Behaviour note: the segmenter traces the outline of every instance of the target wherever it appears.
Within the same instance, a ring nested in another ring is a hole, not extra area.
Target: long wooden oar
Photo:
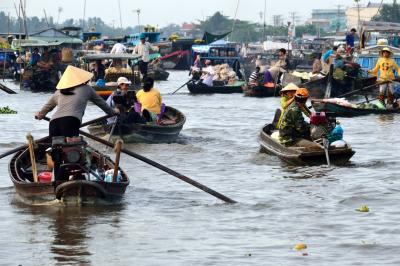
[[[360,89],[354,90],[347,93],[341,95],[336,98],[340,98],[354,94],[358,92],[367,90],[374,87],[388,83],[392,82],[390,81],[385,81],[381,82],[378,82],[374,84],[364,87]]]
[[[142,161],[159,169],[178,178],[183,181],[192,185],[219,199],[228,203],[236,203],[236,201],[198,182],[171,169],[154,161],[147,158],[143,156],[123,148],[122,147],[121,151],[126,154],[137,159]],[[107,141],[98,137],[92,135],[86,132],[80,130],[80,134],[96,141],[109,147],[114,147],[113,143]]]
[[[26,135],[28,142],[28,147],[30,155],[31,165],[33,176],[33,178],[34,182],[38,182],[37,168],[35,155],[34,146],[34,141],[32,136],[31,133],[28,133],[27,137]]]
[[[173,92],[172,91],[171,95],[174,94],[186,85],[193,80],[191,79],[185,83]]]
[[[330,163],[329,150],[329,142],[327,138],[325,137],[323,137],[323,147],[325,152],[327,164],[329,168],[330,167]]]
[[[81,128],[87,126],[104,120],[111,117],[116,116],[114,115],[108,115],[101,117],[88,121],[80,125]],[[28,148],[28,145],[25,144],[14,149],[8,151],[0,155],[0,159],[15,153],[21,150]],[[37,143],[42,142],[48,139],[50,137],[48,136],[47,136],[34,141]]]
[[[9,88],[3,84],[0,83],[0,89],[4,91],[9,94],[16,94],[18,93],[13,90]]]

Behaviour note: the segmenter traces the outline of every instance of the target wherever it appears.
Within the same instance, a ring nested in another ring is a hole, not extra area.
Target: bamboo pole
[[[34,144],[33,135],[32,137],[31,133],[28,133],[26,137],[28,141],[28,146],[30,154],[30,158],[32,167],[33,178],[34,182],[38,182],[37,170],[36,163],[35,155],[34,150]]]
[[[115,154],[116,152],[116,157],[114,167],[114,171],[112,179],[112,182],[116,182],[117,180],[117,178],[119,167],[120,158],[121,150],[123,142],[121,139],[118,139],[115,144],[114,148]]]

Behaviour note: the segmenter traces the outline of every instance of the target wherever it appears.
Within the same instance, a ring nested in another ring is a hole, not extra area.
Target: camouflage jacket
[[[290,146],[294,143],[296,139],[300,138],[304,138],[308,139],[310,134],[310,127],[308,123],[304,119],[302,114],[302,110],[296,102],[292,102],[286,109],[283,114],[281,122],[279,126],[279,138],[280,142],[286,146]]]

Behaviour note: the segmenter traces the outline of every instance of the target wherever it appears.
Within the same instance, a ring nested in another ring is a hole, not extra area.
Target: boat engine
[[[52,149],[51,154],[54,161],[55,180],[82,179],[84,179],[85,167],[86,163],[85,149],[87,144],[82,137],[74,137],[70,138],[68,137],[58,136],[52,138]]]

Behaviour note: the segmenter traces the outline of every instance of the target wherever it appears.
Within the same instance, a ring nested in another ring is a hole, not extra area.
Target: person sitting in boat
[[[32,54],[31,52],[29,59],[28,57],[29,61],[29,65],[32,66],[36,66],[39,61],[40,61],[41,57],[40,53],[39,55],[39,50],[38,48],[34,48]]]
[[[307,146],[311,147],[316,145],[319,146],[311,141],[310,130],[310,125],[304,120],[303,113],[308,113],[309,110],[307,110],[306,103],[309,96],[308,90],[304,88],[300,88],[295,91],[294,99],[287,107],[283,114],[279,128],[279,142],[286,146]]]
[[[213,86],[213,80],[215,75],[215,71],[213,66],[211,65],[211,61],[209,60],[207,60],[203,63],[205,63],[205,68],[202,69],[202,75],[200,78],[202,84],[209,86]]]
[[[392,82],[395,78],[394,74],[394,70],[397,70],[397,73],[400,73],[400,69],[396,62],[392,58],[393,52],[387,46],[380,51],[380,56],[375,66],[372,70],[367,71],[371,74],[377,75],[379,70],[379,75],[378,80],[381,82],[388,82],[379,86],[379,95],[378,97],[380,102],[385,106],[385,96],[387,93],[387,105],[394,105],[394,87]]]
[[[157,115],[161,114],[162,98],[160,92],[154,86],[154,79],[150,77],[146,77],[143,81],[143,89],[139,90],[136,94],[137,101],[141,104],[141,109],[142,115],[146,120],[148,122],[157,122]]]
[[[259,85],[261,73],[260,72],[260,68],[258,65],[255,69],[254,73],[253,71],[249,78],[249,85],[252,86],[257,86]]]
[[[106,103],[113,109],[117,108],[121,114],[119,119],[122,124],[140,123],[144,123],[146,122],[140,114],[140,110],[135,110],[134,106],[137,101],[134,91],[132,91],[134,95],[129,95],[128,91],[130,86],[132,82],[125,77],[119,77],[117,81],[117,89],[107,98]],[[112,117],[107,119],[107,124],[112,124],[116,122],[116,118]]]
[[[131,85],[131,81],[129,80],[125,77],[119,77],[117,80],[117,89],[107,98],[106,103],[112,108],[116,108],[117,106],[114,100],[114,98],[118,96],[120,98],[127,95],[128,93],[129,85]],[[124,107],[128,107],[126,105],[126,99],[119,99],[118,102],[121,103],[122,101]]]
[[[290,83],[284,87],[280,92],[281,96],[280,102],[281,108],[280,112],[281,111],[278,122],[277,123],[276,128],[279,128],[280,126],[283,115],[285,112],[287,108],[294,100],[294,96],[299,87],[293,83]]]
[[[288,60],[286,57],[286,49],[282,48],[280,48],[278,54],[278,59],[273,66],[272,66],[267,70],[264,73],[264,83],[268,83],[273,82],[278,83],[279,76],[283,73],[287,71],[286,70],[288,66]]]
[[[334,46],[333,48],[328,50],[323,54],[321,58],[322,70],[323,73],[326,74],[329,72],[330,66],[332,64],[335,57],[337,53],[338,47],[339,46]]]
[[[104,79],[105,77],[105,66],[103,65],[101,60],[96,60],[95,64],[91,70],[91,71],[94,75],[94,79],[92,80],[96,81],[100,79]]]
[[[97,95],[94,89],[87,85],[87,83],[93,76],[93,74],[84,70],[72,66],[68,66],[61,78],[56,87],[57,90],[49,100],[35,116],[39,120],[44,118],[48,112],[52,111],[57,106],[57,111],[53,114],[49,124],[49,133],[50,137],[59,136],[71,137],[75,136],[79,136],[79,130],[82,118],[89,100],[101,108],[105,112],[110,115],[118,114],[119,111],[108,106],[106,102],[101,97]]]

